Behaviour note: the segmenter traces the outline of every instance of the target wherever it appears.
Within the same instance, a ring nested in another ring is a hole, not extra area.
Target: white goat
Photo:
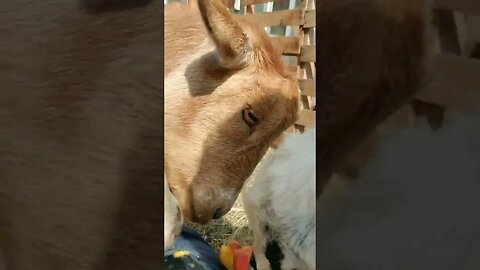
[[[317,210],[317,265],[318,269],[393,270],[401,269],[416,270],[467,270],[480,269],[480,111],[447,124],[442,130],[436,132],[414,129],[404,130],[383,139],[378,150],[366,166],[363,175],[353,183],[337,179],[328,186],[319,202]]]
[[[309,129],[302,134],[298,133],[287,135],[277,150],[275,150],[261,162],[255,174],[246,184],[242,195],[245,209],[254,237],[254,254],[258,270],[271,269],[315,269],[315,164],[315,129]],[[282,253],[283,256],[275,258],[271,257],[267,261],[268,253]],[[267,250],[272,243],[277,243],[280,250]]]

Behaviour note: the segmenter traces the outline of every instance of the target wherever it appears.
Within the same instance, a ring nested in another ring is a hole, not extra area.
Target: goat
[[[262,29],[254,24],[237,19],[218,0],[197,2],[197,10],[184,5],[165,5],[158,0],[133,2],[129,0],[86,0],[80,4],[76,1],[51,0],[39,1],[0,1],[0,33],[4,38],[0,39],[0,184],[0,256],[8,270],[105,269],[158,269],[162,264],[162,228],[164,224],[162,194],[167,191],[163,182],[165,177],[185,219],[202,223],[221,216],[229,210],[243,183],[255,167],[273,140],[297,119],[299,101],[298,82],[284,71],[280,58]],[[165,16],[163,40],[161,17],[163,11]]]
[[[178,202],[170,191],[168,184],[166,179],[164,179],[164,224],[164,251],[168,250],[173,244],[177,235],[180,233],[183,223],[183,217],[181,214],[181,210],[179,209]]]
[[[286,135],[276,151],[275,150],[261,162],[254,175],[245,185],[242,197],[249,225],[253,232],[255,261],[259,270],[272,269],[303,269],[307,270],[315,269],[315,208],[316,204],[315,191],[315,129],[308,129],[303,134],[297,133]],[[267,249],[270,244],[278,245],[280,250],[274,251],[282,254],[283,258],[273,258],[268,255],[272,252]]]
[[[248,20],[231,14],[219,0],[199,0],[193,6],[198,6],[199,12],[195,9],[182,4],[165,6],[165,55],[175,55],[165,59],[165,171],[169,185],[178,201],[183,215],[188,220],[200,223],[206,223],[212,219],[221,217],[231,208],[243,184],[275,139],[297,119],[299,104],[299,92],[297,80],[285,71],[279,53],[272,45],[264,30]],[[208,35],[204,34],[205,24]]]
[[[327,186],[317,203],[317,268],[322,269],[392,269],[452,269],[471,270],[480,268],[480,215],[478,210],[480,206],[480,140],[480,111],[451,118],[440,131],[415,128],[410,128],[383,135],[358,178],[353,182],[337,175]]]
[[[317,42],[317,62],[321,65],[316,77],[318,91],[317,120],[320,124],[317,136],[318,158],[320,166],[317,182],[318,195],[320,195],[323,187],[330,177],[344,161],[346,155],[362,141],[376,126],[384,121],[403,105],[408,103],[427,81],[427,73],[431,50],[430,46],[431,32],[429,28],[430,16],[430,0],[349,0],[345,1],[329,0],[320,0],[317,5],[316,14],[317,34],[323,42]]]

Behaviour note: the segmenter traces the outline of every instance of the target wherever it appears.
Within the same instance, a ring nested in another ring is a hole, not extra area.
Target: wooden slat
[[[446,9],[458,11],[463,12],[467,14],[478,15],[480,15],[480,1],[476,0],[435,0],[434,5],[435,8],[440,9]]]
[[[432,80],[428,87],[417,95],[419,99],[445,107],[447,113],[458,111],[468,110],[480,104],[480,60],[460,56],[443,54],[436,57],[432,66]]]
[[[300,116],[299,118],[295,124],[301,125],[307,127],[315,127],[315,120],[316,114],[315,116],[315,111],[307,110],[303,110],[300,112]]]
[[[300,52],[300,41],[298,37],[272,37],[271,40],[274,46],[278,48],[282,53],[283,54],[299,54]]]
[[[315,84],[315,80],[313,79],[301,79],[303,80],[299,80],[299,86],[303,95],[315,97],[316,95],[315,89],[316,90]]]
[[[300,61],[305,62],[315,62],[316,60],[316,56],[315,45],[303,45],[301,48],[301,54]]]
[[[242,16],[247,19],[251,20],[256,23],[262,27],[273,26],[303,25],[303,17],[304,13],[302,8],[296,8],[298,9],[276,11],[270,12],[256,13],[252,14],[238,15],[236,16]]]
[[[282,1],[280,0],[241,0],[240,3],[240,5],[245,6],[245,5],[260,4],[269,2]]]
[[[316,15],[315,10],[308,10],[305,12],[304,19],[304,28],[311,28],[316,26]]]

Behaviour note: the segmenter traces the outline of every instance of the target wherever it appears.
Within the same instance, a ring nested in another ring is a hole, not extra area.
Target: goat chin
[[[164,252],[172,247],[176,237],[180,233],[183,223],[183,218],[179,209],[178,204],[175,198],[171,192],[166,180],[164,177],[164,239]]]
[[[272,269],[271,263],[280,263],[282,269],[315,269],[315,148],[315,129],[309,129],[302,134],[296,133],[286,136],[278,148],[267,155],[254,174],[246,184],[242,196],[250,228],[253,230],[255,259],[259,270]],[[266,245],[272,241],[276,241],[281,249],[284,258],[279,262],[268,262],[266,254]]]
[[[446,270],[457,269],[461,270],[480,269],[480,111],[459,118],[449,123],[438,132],[415,129],[406,129],[385,137],[360,177],[354,182],[345,181],[339,177],[330,182],[317,206],[317,268],[322,269],[350,269],[363,270],[390,269],[427,269]]]

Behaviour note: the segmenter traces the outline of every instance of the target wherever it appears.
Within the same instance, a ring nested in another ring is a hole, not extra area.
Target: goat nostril
[[[219,208],[215,210],[213,217],[213,219],[219,219],[222,215],[222,208]]]

